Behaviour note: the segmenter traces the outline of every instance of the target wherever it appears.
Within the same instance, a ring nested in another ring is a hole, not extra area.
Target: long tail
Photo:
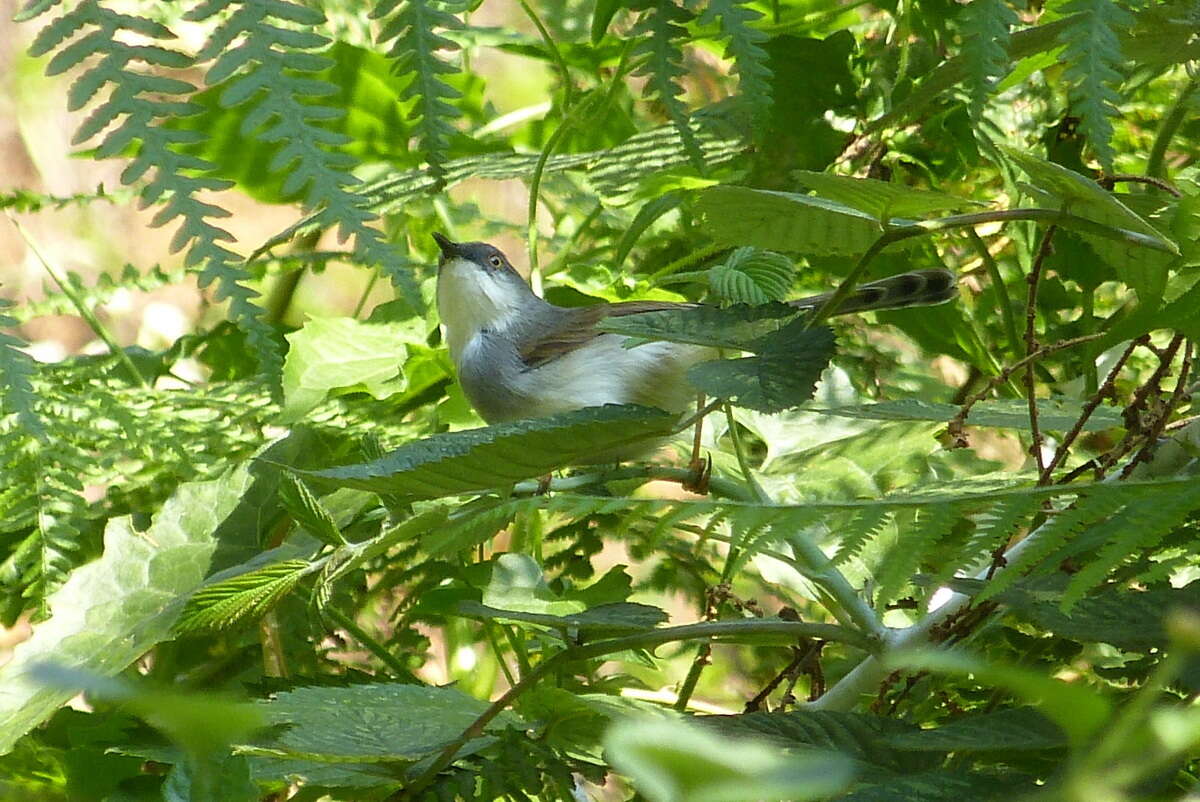
[[[955,298],[958,292],[954,274],[947,270],[933,269],[904,273],[858,286],[844,301],[836,311],[837,315],[861,312],[940,304]],[[826,293],[789,301],[790,305],[803,309],[815,309],[827,301],[833,293]]]

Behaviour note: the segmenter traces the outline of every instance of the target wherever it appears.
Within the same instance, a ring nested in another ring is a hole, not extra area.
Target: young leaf
[[[762,305],[772,301],[782,302],[787,299],[794,281],[795,263],[784,255],[751,247],[742,247],[734,250],[723,264],[712,267],[708,272],[708,279],[713,292],[724,300],[734,304]]]
[[[479,429],[439,434],[403,446],[380,460],[317,471],[297,471],[301,475],[326,484],[397,494],[413,498],[430,498],[486,490],[541,475],[577,461],[601,458],[607,453],[671,433],[676,417],[663,411],[643,407],[610,405],[564,413],[546,418],[526,419]]]
[[[281,423],[295,423],[333,391],[361,389],[379,400],[403,391],[407,383],[403,370],[408,344],[423,342],[423,325],[418,323],[416,328],[405,323],[369,323],[350,318],[310,318],[301,329],[285,336],[290,345],[283,369],[284,408],[281,413]]]

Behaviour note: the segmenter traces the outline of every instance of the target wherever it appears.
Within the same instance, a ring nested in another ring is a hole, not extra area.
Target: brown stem
[[[1121,370],[1136,348],[1149,342],[1149,335],[1144,335],[1132,342],[1122,354],[1108,374],[1105,380],[1085,405],[1079,418],[1056,450],[1051,461],[1039,476],[1038,485],[1048,484],[1054,470],[1060,466],[1067,456],[1070,448],[1081,433],[1086,422],[1106,397],[1112,392],[1114,384]]]
[[[1044,233],[1027,279],[1029,285],[1026,312],[1026,325],[1024,339],[1026,355],[1033,354],[1038,348],[1036,337],[1036,307],[1038,291],[1045,260],[1052,249],[1052,239],[1057,229],[1057,225],[1049,225]],[[1045,463],[1042,451],[1043,441],[1038,420],[1034,369],[1032,363],[1024,373],[1024,381],[1026,389],[1029,412],[1031,436],[1031,448],[1040,474],[1045,472]]]

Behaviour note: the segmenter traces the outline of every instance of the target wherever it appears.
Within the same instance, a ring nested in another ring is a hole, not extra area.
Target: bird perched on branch
[[[438,233],[433,234],[441,251],[437,285],[437,306],[461,386],[474,408],[489,424],[609,404],[642,404],[682,414],[698,394],[685,379],[688,367],[717,355],[711,347],[661,341],[625,348],[626,336],[602,331],[596,325],[604,319],[701,305],[661,301],[635,301],[562,308],[537,296],[500,250],[484,242],[457,243]],[[945,270],[924,270],[901,274],[857,287],[834,311],[839,314],[937,304],[953,298],[957,291],[953,274]],[[829,300],[831,293],[789,301],[798,310],[815,310]]]

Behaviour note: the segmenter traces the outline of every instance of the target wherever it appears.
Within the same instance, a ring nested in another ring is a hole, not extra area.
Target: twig
[[[1051,225],[1045,230],[1026,281],[1029,285],[1026,306],[1026,322],[1024,338],[1025,352],[1028,356],[1038,350],[1036,332],[1037,296],[1045,259],[1052,250],[1052,241],[1058,226]],[[1037,410],[1036,385],[1033,366],[1031,363],[1024,373],[1024,379],[1028,404],[1031,435],[1031,449],[1037,464],[1039,475],[1045,472],[1045,461],[1042,452],[1043,441],[1040,429]]]
[[[1129,477],[1137,466],[1147,460],[1155,447],[1165,428],[1169,418],[1186,393],[1186,383],[1192,368],[1191,347],[1184,347],[1179,377],[1171,397],[1168,401],[1157,413],[1154,421],[1146,435],[1146,443],[1123,469],[1121,475],[1122,479]],[[1177,334],[1168,347],[1168,353],[1163,356],[1162,367],[1169,366],[1180,346],[1186,342],[1183,334]]]
[[[1002,369],[1000,373],[990,379],[986,385],[967,399],[953,419],[947,423],[949,433],[957,440],[963,439],[962,431],[970,411],[974,405],[991,393],[996,387],[1007,381],[1016,373],[1034,361],[1043,357],[1102,337],[1104,333],[1094,333],[1062,341],[1046,346],[1040,346],[1038,350]]]
[[[1060,466],[1067,456],[1070,448],[1080,434],[1087,421],[1102,402],[1112,391],[1116,380],[1121,370],[1138,346],[1149,342],[1149,335],[1144,335],[1130,343],[1109,372],[1104,382],[1086,403],[1079,418],[1057,448],[1050,462],[1041,473],[1038,481],[1039,485],[1048,484],[1054,470]]]

